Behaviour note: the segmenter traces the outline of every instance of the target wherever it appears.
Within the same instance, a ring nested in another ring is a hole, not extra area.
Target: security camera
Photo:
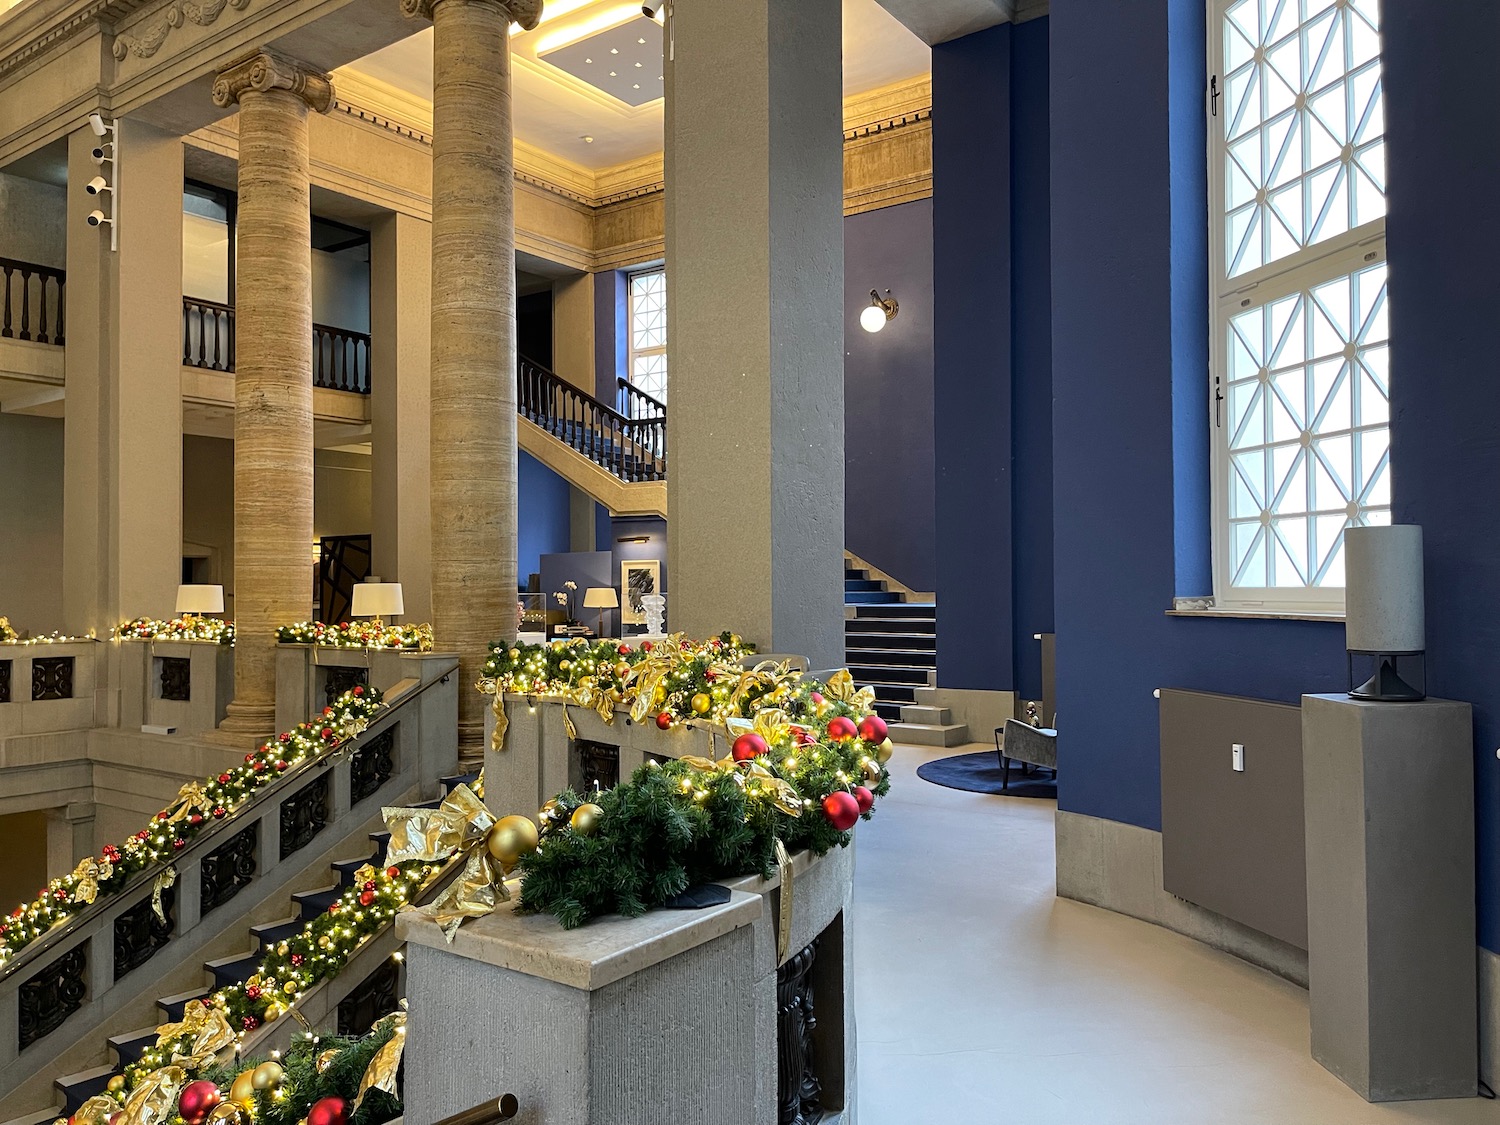
[[[91,159],[97,165],[101,165],[106,162],[111,161],[112,157],[106,152],[114,147],[111,142],[106,142],[102,145],[96,147],[91,150]]]
[[[101,210],[95,209],[87,216],[87,223],[92,227],[97,227],[112,222]]]
[[[111,190],[110,186],[103,176],[94,176],[85,186],[86,192],[91,195],[96,195]]]
[[[667,0],[644,0],[642,7],[643,14],[649,18],[655,19],[660,11],[665,7]]]
[[[106,123],[100,114],[97,111],[90,114],[88,120],[91,128],[96,136],[103,137],[107,135],[112,126]]]

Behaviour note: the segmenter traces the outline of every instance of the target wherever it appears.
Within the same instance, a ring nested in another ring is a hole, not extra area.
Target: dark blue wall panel
[[[846,548],[917,591],[931,591],[937,587],[934,524],[934,485],[932,201],[924,200],[847,217],[845,221],[845,355]],[[870,305],[869,290],[890,290],[899,303],[899,315],[877,334],[866,333],[859,325],[860,312]]]
[[[1500,542],[1500,506],[1495,502],[1500,473],[1500,415],[1494,339],[1500,300],[1500,105],[1494,89],[1495,45],[1500,42],[1500,6],[1492,4],[1433,4],[1428,0],[1385,0],[1383,37],[1388,134],[1388,246],[1391,339],[1392,473],[1395,520],[1424,526],[1430,690],[1435,694],[1474,704],[1480,942],[1500,952],[1500,897],[1494,892],[1500,872],[1500,688],[1500,570],[1494,545]]]
[[[530,573],[540,573],[540,555],[568,551],[570,544],[570,487],[566,481],[524,451],[518,451],[517,481],[518,487],[518,574],[520,583],[524,586]]]

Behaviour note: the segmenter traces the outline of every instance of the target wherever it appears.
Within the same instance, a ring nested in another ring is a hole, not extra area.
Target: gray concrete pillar
[[[699,636],[732,627],[768,651],[802,653],[818,668],[843,663],[844,480],[841,9],[836,0],[744,0],[731,5],[693,3],[673,7],[666,71],[666,228],[668,280],[670,611],[673,628]]]

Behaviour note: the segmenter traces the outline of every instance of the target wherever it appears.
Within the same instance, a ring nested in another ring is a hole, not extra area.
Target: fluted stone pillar
[[[463,764],[477,764],[482,758],[484,700],[473,688],[491,640],[514,638],[517,627],[515,313],[513,151],[508,24],[534,27],[540,18],[540,0],[402,0],[407,15],[431,18],[434,26],[432,225],[431,495],[433,624],[438,645],[460,654],[460,754]]]
[[[334,94],[327,74],[264,48],[222,70],[213,87],[214,104],[225,108],[238,104],[239,158],[236,278],[235,548],[236,640],[234,698],[221,729],[235,737],[260,738],[273,733],[275,708],[275,630],[278,625],[304,620],[310,615],[312,576],[308,551],[313,532],[312,285],[310,243],[308,111],[327,112]]]

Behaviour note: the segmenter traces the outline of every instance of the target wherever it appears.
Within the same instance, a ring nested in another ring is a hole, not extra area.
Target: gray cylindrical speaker
[[[1346,580],[1346,648],[1352,652],[1391,654],[1419,653],[1425,650],[1425,614],[1422,528],[1416,524],[1350,528],[1345,531]]]

